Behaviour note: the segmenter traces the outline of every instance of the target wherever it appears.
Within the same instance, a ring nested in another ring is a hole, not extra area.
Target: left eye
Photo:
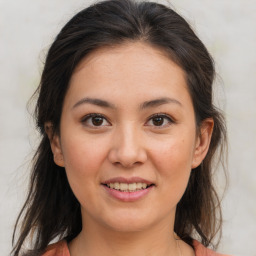
[[[99,114],[90,114],[86,116],[85,116],[82,121],[83,124],[90,127],[94,127],[109,126],[110,124],[106,119],[105,117]]]
[[[147,123],[148,127],[149,126],[164,127],[169,125],[169,124],[173,123],[173,121],[170,117],[166,115],[162,115],[158,114],[159,115],[156,115],[150,118],[148,122]]]

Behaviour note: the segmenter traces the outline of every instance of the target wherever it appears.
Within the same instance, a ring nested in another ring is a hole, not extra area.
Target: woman
[[[13,250],[13,255],[73,256],[88,255],[184,255],[219,255],[205,248],[212,244],[213,239],[221,228],[221,216],[219,200],[212,184],[212,164],[217,148],[222,147],[225,140],[225,126],[221,115],[214,106],[212,100],[212,85],[214,77],[214,66],[210,55],[184,19],[172,10],[160,4],[127,0],[113,0],[100,2],[78,13],[62,29],[49,50],[38,91],[38,97],[35,115],[42,139],[35,156],[29,195],[18,219],[23,216],[21,231]],[[22,253],[22,247],[30,236],[32,240],[32,249]],[[55,244],[48,246],[53,240],[60,240]]]

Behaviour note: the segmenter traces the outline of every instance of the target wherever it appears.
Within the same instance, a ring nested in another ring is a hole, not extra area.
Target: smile
[[[128,178],[122,177],[114,177],[116,178],[108,179],[101,183],[105,189],[105,190],[109,196],[123,202],[131,202],[143,199],[156,186],[152,181],[146,180],[140,177],[132,177]]]
[[[153,184],[149,185],[145,183],[122,183],[116,182],[114,183],[110,183],[106,184],[106,186],[112,189],[113,189],[124,192],[133,192],[138,191],[144,189],[145,189]]]

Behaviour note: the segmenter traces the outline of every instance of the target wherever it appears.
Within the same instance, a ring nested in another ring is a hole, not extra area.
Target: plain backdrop
[[[222,203],[223,205],[224,221],[223,238],[218,251],[239,256],[256,256],[256,169],[255,165],[256,157],[256,17],[256,0],[174,0],[169,2],[174,8],[188,20],[215,59],[218,75],[215,83],[217,103],[226,113],[229,139],[229,185]],[[24,201],[27,189],[29,164],[37,144],[37,135],[34,130],[34,124],[26,105],[30,97],[38,85],[46,52],[49,46],[60,29],[77,11],[86,6],[93,1],[79,0],[35,0],[0,0],[0,228],[0,254],[5,256],[11,251],[11,237],[16,217]],[[221,174],[219,180],[219,190],[221,193],[223,186]],[[168,3],[165,1],[158,1],[162,3]]]

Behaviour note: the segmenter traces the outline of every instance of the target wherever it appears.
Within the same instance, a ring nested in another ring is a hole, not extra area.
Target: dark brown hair
[[[212,91],[212,86],[215,75],[213,60],[203,44],[183,18],[171,9],[163,5],[151,2],[137,2],[130,0],[111,0],[97,3],[83,10],[74,16],[62,29],[49,49],[42,75],[40,84],[37,90],[38,96],[35,114],[36,122],[41,134],[41,142],[34,157],[28,196],[16,223],[13,238],[13,248],[12,255],[17,256],[21,253],[21,249],[28,237],[32,236],[32,249],[24,255],[37,255],[44,250],[52,240],[65,238],[69,241],[78,235],[82,228],[81,219],[80,205],[70,188],[64,168],[59,167],[54,163],[49,141],[44,129],[44,124],[49,121],[53,124],[54,131],[58,134],[63,102],[74,69],[83,58],[94,50],[104,46],[114,46],[129,41],[140,41],[162,49],[185,71],[188,87],[194,106],[197,126],[200,127],[201,122],[207,118],[213,118],[214,122],[213,134],[208,153],[202,164],[191,172],[191,176],[186,191],[177,206],[175,222],[175,232],[186,242],[192,246],[192,239],[196,236],[205,246],[209,246],[216,234],[221,229],[221,213],[219,200],[212,183],[213,159],[218,146],[223,147],[226,137],[225,125],[221,113],[213,106]],[[21,223],[20,234],[15,244],[14,242],[18,223]]]

